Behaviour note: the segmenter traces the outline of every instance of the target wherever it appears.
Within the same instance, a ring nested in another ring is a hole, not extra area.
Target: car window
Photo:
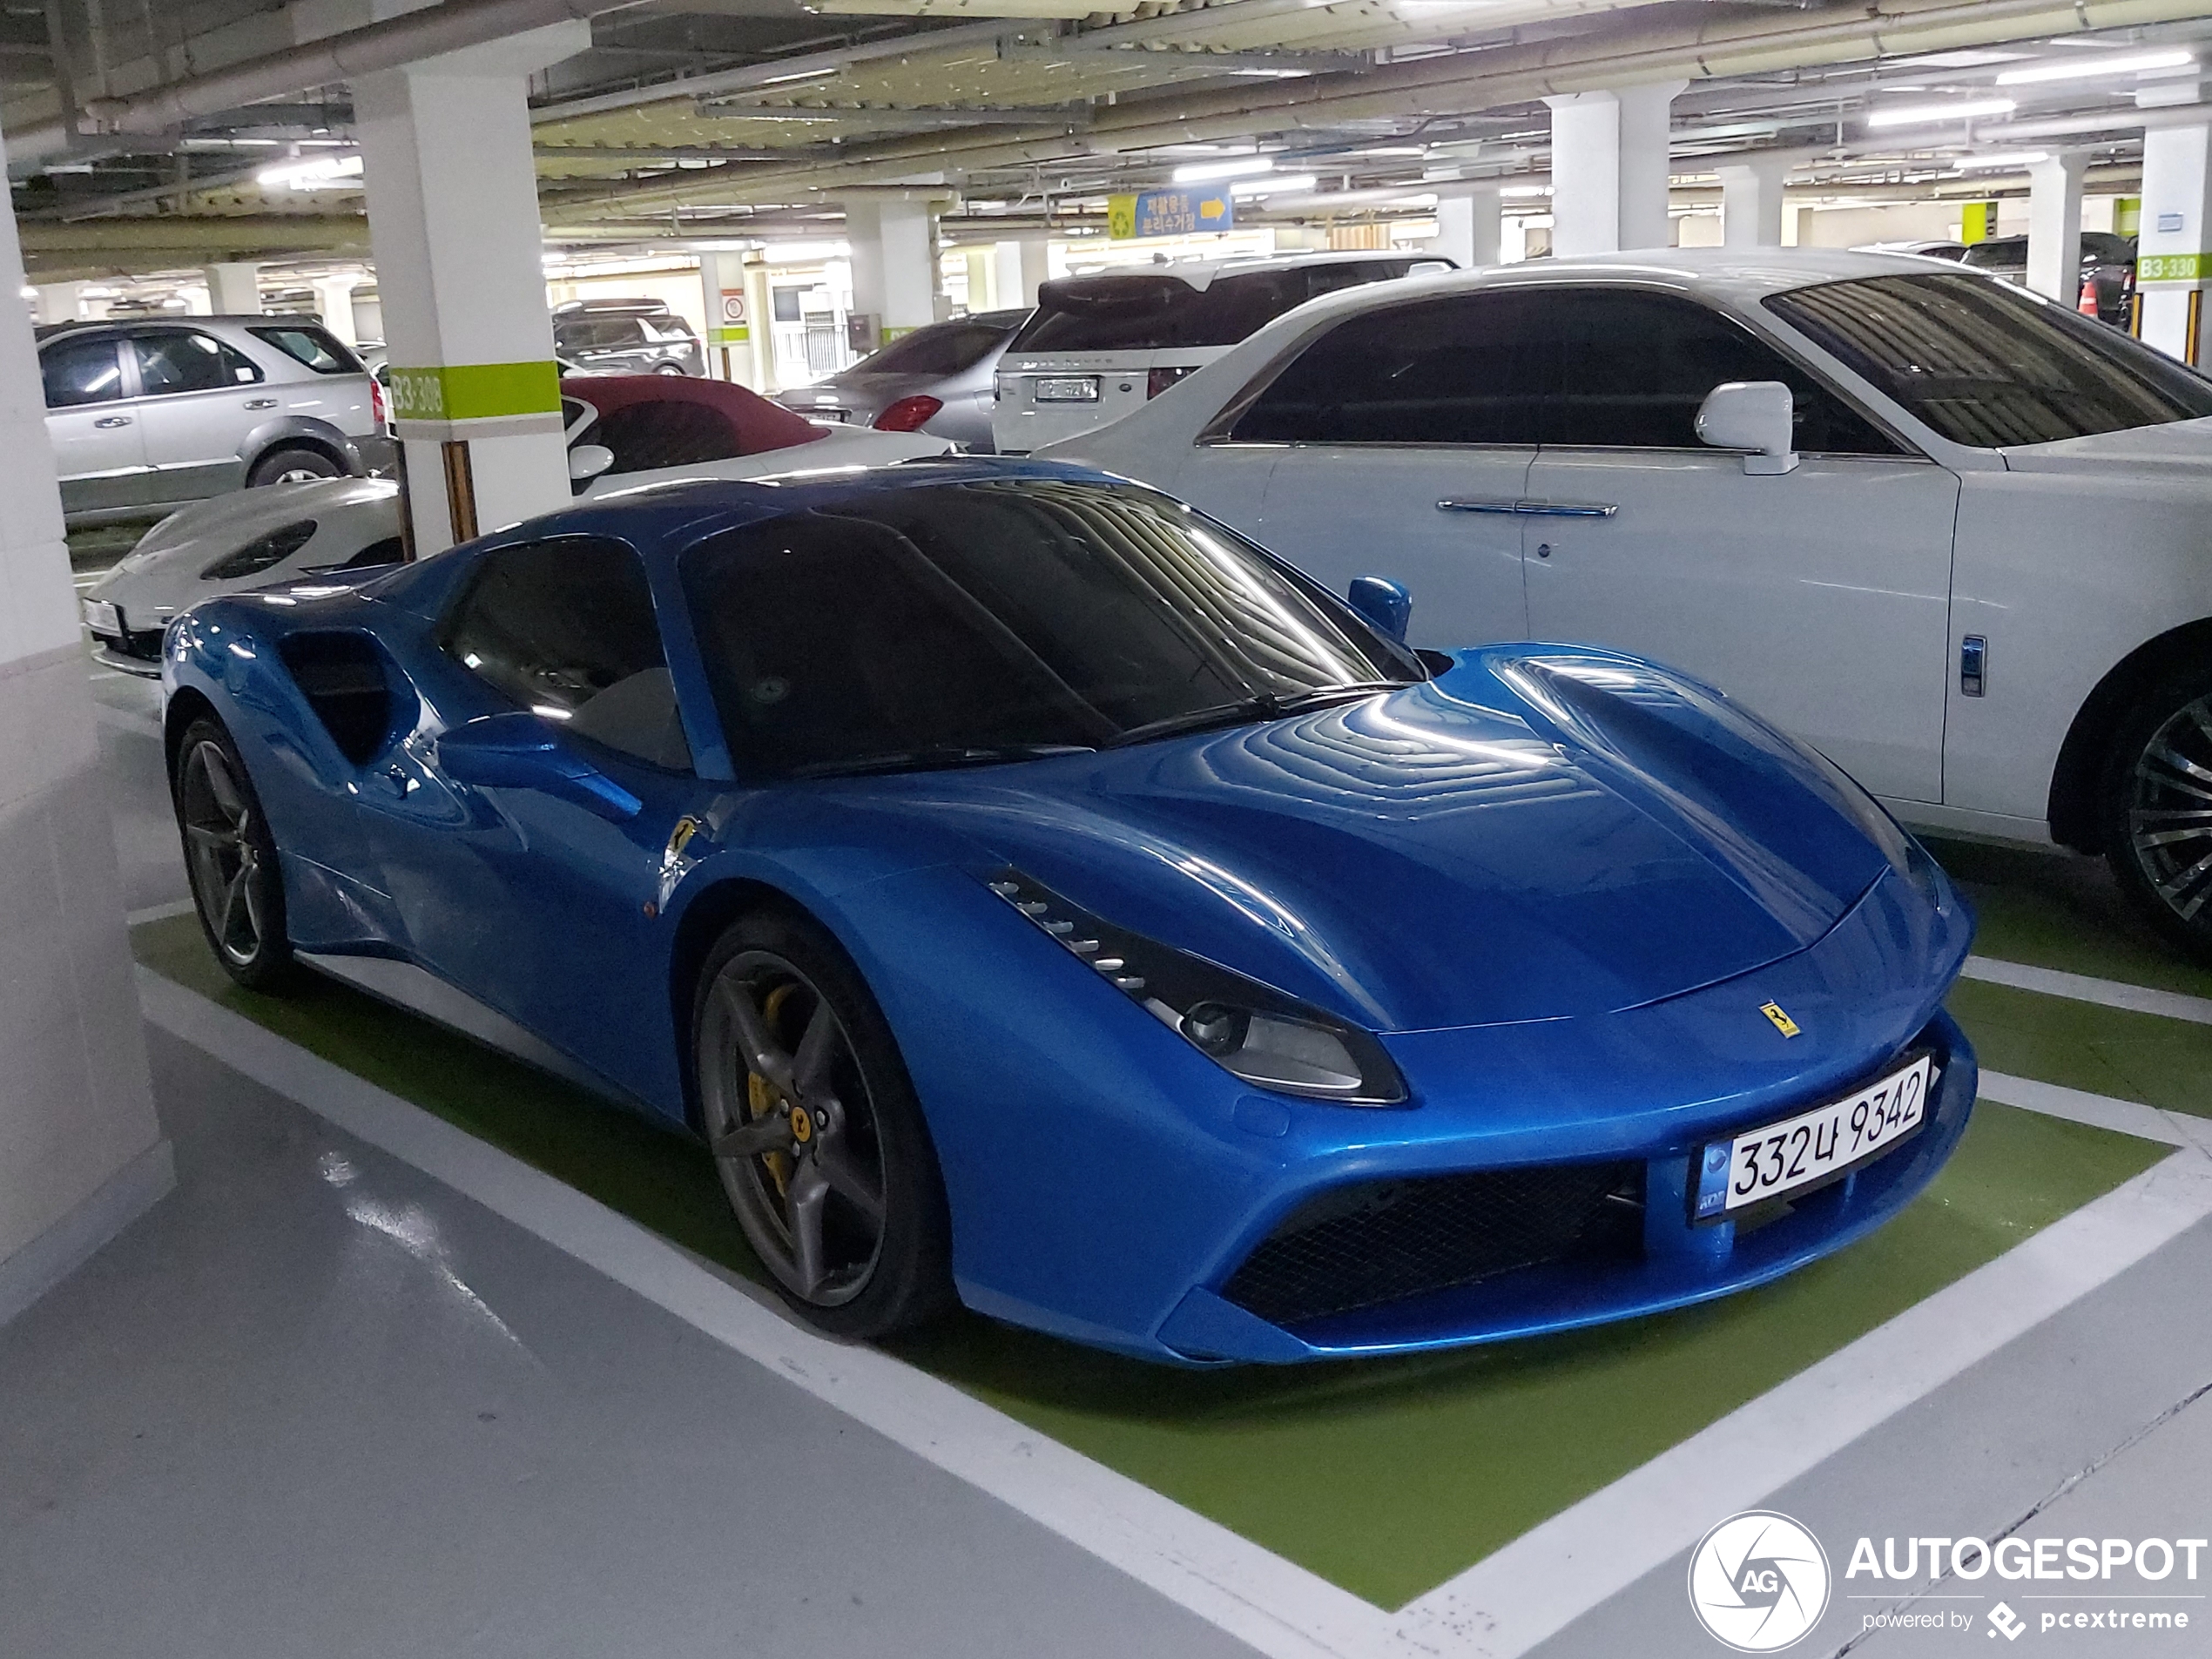
[[[1547,383],[1530,341],[1538,303],[1532,293],[1495,291],[1422,301],[1369,312],[1342,321],[1307,347],[1234,421],[1229,435],[1238,441],[1332,444],[1536,444],[1539,404]]]
[[[635,550],[619,542],[570,536],[502,547],[483,556],[441,631],[444,651],[507,698],[577,733],[658,765],[681,770],[691,765],[645,574]]]
[[[361,374],[363,368],[353,352],[322,327],[312,324],[287,324],[249,327],[247,333],[320,374]]]
[[[121,396],[122,382],[117,341],[112,337],[61,341],[48,345],[39,354],[46,407],[55,408],[111,401]]]
[[[2212,415],[2212,381],[2115,329],[2006,285],[1965,274],[1932,273],[1885,276],[1821,284],[1769,296],[1764,305],[1944,437],[1962,444],[1985,447],[2031,444]]]
[[[137,358],[142,395],[153,396],[204,391],[260,381],[264,377],[260,368],[235,349],[198,331],[168,330],[130,335],[130,345]]]
[[[1545,446],[1703,449],[1694,422],[1705,397],[1718,385],[1730,381],[1779,381],[1793,394],[1797,448],[1815,454],[1899,455],[1900,447],[1804,370],[1726,316],[1693,300],[1629,288],[1544,289],[1533,320],[1534,345],[1552,357],[1555,382],[1543,400],[1541,441]]]
[[[848,374],[886,373],[941,376],[957,374],[974,365],[1008,335],[1007,327],[981,323],[956,321],[927,326],[888,345],[846,371]]]
[[[836,511],[797,513],[712,537],[685,553],[681,569],[732,758],[747,774],[779,776],[831,771],[894,757],[1037,745],[1095,746],[1156,722],[1235,706],[1249,699],[1422,678],[1410,657],[1378,638],[1344,608],[1183,504],[1131,486],[1010,477],[887,491]]]
[[[2025,266],[2027,255],[2027,239],[2024,236],[1985,240],[1966,246],[1961,262],[1972,268],[1983,269]]]
[[[1041,286],[1038,307],[1009,344],[1011,353],[1220,347],[1239,343],[1275,318],[1318,294],[1406,273],[1412,260],[1395,259],[1229,273],[1217,277],[1202,291],[1177,276],[1152,273],[1119,273],[1061,280]]]

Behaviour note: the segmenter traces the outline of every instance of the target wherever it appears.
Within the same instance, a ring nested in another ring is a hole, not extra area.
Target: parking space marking
[[[1979,1076],[1979,1095],[2002,1103],[2176,1146],[2195,1144],[2181,1126],[2183,1118],[2148,1105],[2030,1079],[1983,1070]]]
[[[1884,1421],[2212,1216],[2212,1137],[2202,1127],[2144,1106],[2004,1076],[1989,1098],[2136,1134],[2159,1118],[2154,1137],[2181,1150],[1548,1521],[1399,1611],[1401,1635],[1425,1651],[1475,1659],[1515,1659],[1690,1546],[1715,1520],[1756,1506]]]
[[[2098,1005],[2212,1026],[2212,998],[2201,997],[1973,954],[1964,964],[1962,977]]]

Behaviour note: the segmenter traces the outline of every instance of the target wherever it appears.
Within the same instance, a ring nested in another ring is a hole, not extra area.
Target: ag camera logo
[[[1791,1518],[1773,1512],[1750,1511],[1727,1518],[1708,1532],[1691,1554],[1688,1586],[1692,1610],[1707,1632],[1730,1649],[1745,1653],[1772,1653],[1791,1647],[1812,1630],[1827,1607],[1831,1591],[1831,1570],[1824,1549],[1810,1531]]]

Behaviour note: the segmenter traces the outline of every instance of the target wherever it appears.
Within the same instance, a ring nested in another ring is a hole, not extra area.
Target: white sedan
[[[105,664],[149,678],[158,674],[163,633],[169,620],[204,597],[314,577],[336,578],[401,560],[398,484],[388,479],[347,479],[270,486],[210,498],[164,518],[81,597],[84,619]],[[578,495],[593,497],[683,478],[761,478],[800,470],[877,465],[951,452],[954,444],[932,434],[882,432],[806,421],[728,382],[652,376],[607,377],[587,382],[595,401],[563,397],[571,472]]]
[[[1402,579],[1414,595],[1415,643],[1440,646],[1524,638],[1601,643],[1679,664],[1814,744],[1915,826],[2102,853],[2153,922],[2181,943],[2212,954],[2212,382],[2123,334],[2004,284],[1915,259],[1846,252],[1710,250],[1548,261],[1359,289],[1299,307],[1125,420],[1042,452],[1153,482],[1251,535],[1336,589],[1368,572]]]

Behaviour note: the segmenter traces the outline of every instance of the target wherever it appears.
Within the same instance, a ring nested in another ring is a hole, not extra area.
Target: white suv
[[[1409,583],[1416,641],[1441,648],[1521,638],[1588,642],[1645,654],[1697,674],[1820,749],[1912,823],[2108,854],[2124,887],[2169,937],[2212,955],[2212,381],[2109,327],[1990,278],[1916,259],[1838,251],[1656,252],[1514,266],[1342,294],[1291,314],[1131,417],[1053,452],[1172,489],[1336,586],[1371,572]]]
[[[1357,252],[1188,263],[1064,279],[1042,284],[1037,307],[1006,347],[996,374],[993,440],[1000,453],[1020,454],[1090,429],[1128,413],[1291,309],[1325,294],[1388,279],[1452,270],[1453,261],[1434,256]]]

